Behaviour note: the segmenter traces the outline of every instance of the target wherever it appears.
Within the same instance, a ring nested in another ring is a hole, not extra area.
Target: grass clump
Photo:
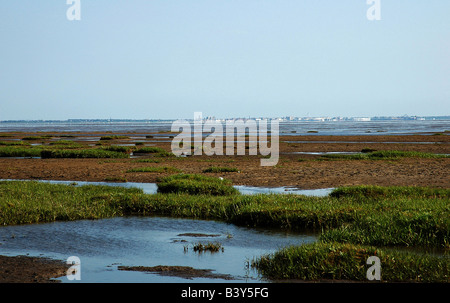
[[[120,197],[137,194],[142,194],[142,190],[135,188],[128,188],[105,186],[82,186],[55,184],[33,181],[0,181],[0,225],[12,225],[37,223],[59,221],[67,221],[85,219],[97,219],[123,215],[121,208],[111,202],[120,199]]]
[[[195,195],[205,194],[208,195],[228,195],[239,194],[238,190],[234,188],[229,180],[210,177],[194,174],[179,174],[161,178],[158,182],[158,193],[183,193]]]
[[[366,273],[370,265],[365,264],[370,256],[376,256],[380,258],[381,268],[381,280],[391,282],[449,282],[449,271],[450,259],[428,255],[421,255],[385,249],[381,249],[371,246],[365,246],[343,243],[327,243],[320,242],[312,244],[288,247],[271,254],[262,256],[252,262],[252,266],[269,279],[280,280],[289,279],[312,280],[346,280],[367,281]]]
[[[365,245],[370,245],[396,247],[406,247],[410,246],[423,247],[434,247],[444,249],[449,249],[450,245],[449,241],[450,237],[450,220],[448,216],[440,216],[433,211],[422,211],[412,210],[400,211],[388,210],[388,211],[371,214],[354,221],[350,224],[345,224],[339,227],[325,231],[320,235],[320,239],[326,242],[350,242]]]
[[[360,154],[354,154],[350,155],[344,154],[329,154],[320,156],[323,159],[335,159],[358,160],[387,160],[405,158],[426,158],[430,159],[435,158],[449,158],[450,156],[446,155],[437,154],[412,151],[369,151],[365,150]]]
[[[0,146],[26,146],[31,145],[27,142],[19,141],[7,141],[9,142],[4,141],[0,141]]]
[[[150,159],[141,159],[135,160],[132,162],[139,163],[160,163],[161,161],[160,159],[156,159],[152,158]]]
[[[23,137],[22,140],[30,141],[37,140],[44,140],[49,139],[53,137],[52,135],[44,135],[40,136],[31,136]]]
[[[110,135],[106,136],[101,136],[100,139],[102,141],[109,140],[124,139],[128,139],[128,137],[127,136],[119,135]]]
[[[111,146],[107,146],[103,147],[104,150],[116,152],[126,153],[130,153],[134,148],[133,146],[122,146],[115,145]]]
[[[127,182],[127,179],[124,177],[106,177],[104,180],[104,181],[109,182]]]
[[[134,153],[165,153],[166,151],[165,149],[158,147],[142,147],[135,150]]]
[[[365,201],[389,198],[397,199],[401,197],[428,198],[445,198],[450,199],[450,191],[447,189],[410,186],[401,186],[389,187],[365,185],[366,186],[358,186],[340,187],[333,190],[330,194],[331,197],[342,198],[350,198],[360,200],[367,200]]]
[[[38,147],[32,147],[28,148],[16,146],[0,146],[0,157],[40,157],[42,149]]]
[[[385,246],[413,246],[450,248],[450,214],[449,210],[450,190],[420,187],[390,187],[368,186],[357,186],[353,187],[336,189],[329,195],[345,203],[357,203],[365,210],[360,215],[336,228],[324,231],[321,236],[321,240],[328,241],[349,242],[361,244]]]
[[[224,248],[221,243],[217,242],[211,243],[213,242],[209,242],[207,243],[197,243],[193,245],[193,248],[194,252],[198,252],[201,253],[207,251],[213,253],[221,251],[223,252],[224,250]]]
[[[238,172],[240,171],[236,168],[224,167],[210,167],[203,170],[204,173],[213,173],[230,172]]]
[[[40,155],[43,159],[50,158],[128,158],[130,155],[120,152],[110,151],[100,148],[92,149],[70,150],[42,150]]]
[[[50,146],[60,148],[67,149],[71,149],[82,148],[83,146],[83,145],[73,141],[69,140],[61,140],[57,141],[49,143]]]
[[[161,167],[145,167],[135,168],[127,170],[127,173],[136,172],[155,172],[159,173],[172,172],[181,172],[181,170],[174,167],[165,166]]]
[[[176,155],[172,154],[174,153],[168,152],[164,149],[159,147],[141,147],[133,151],[133,154],[152,154],[157,157],[173,157]]]

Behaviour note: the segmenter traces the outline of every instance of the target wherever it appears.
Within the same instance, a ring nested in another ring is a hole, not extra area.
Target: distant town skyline
[[[259,120],[263,119],[267,119],[271,120],[276,119],[282,121],[359,121],[377,121],[410,120],[450,120],[450,116],[410,116],[405,115],[401,116],[385,116],[363,117],[327,117],[329,116],[321,117],[297,117],[291,116],[269,117],[261,117],[263,116],[255,117],[224,117],[206,116],[201,119],[203,120],[220,120],[253,119]],[[166,119],[151,118],[141,119],[127,119],[113,118],[105,119],[97,118],[99,119],[92,118],[90,119],[76,118],[70,119],[55,119],[47,120],[43,119],[31,120],[22,119],[14,120],[0,120],[0,123],[29,122],[67,122],[72,123],[95,122],[138,122],[161,121],[172,121],[177,120],[176,118]],[[185,120],[193,120],[193,117],[184,117]]]
[[[410,1],[406,0],[380,1],[381,12],[374,12],[365,0],[342,1],[270,0],[254,0],[180,1],[164,0],[94,1],[80,0],[79,10],[72,15],[65,0],[43,1],[0,1],[0,120],[62,120],[75,118],[90,119],[170,119],[189,118],[195,111],[218,117],[320,117],[429,116],[450,115],[450,4],[448,0]]]

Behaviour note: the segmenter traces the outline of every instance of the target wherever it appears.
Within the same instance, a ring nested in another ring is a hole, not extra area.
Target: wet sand
[[[158,178],[172,173],[127,173],[128,169],[140,167],[157,167],[168,166],[177,168],[185,173],[200,173],[210,166],[238,168],[239,172],[219,173],[205,173],[212,176],[219,176],[230,179],[236,185],[261,186],[269,187],[290,186],[302,189],[313,189],[355,185],[369,185],[426,186],[444,188],[450,188],[450,158],[427,159],[423,158],[407,158],[391,160],[343,160],[319,161],[320,155],[306,154],[297,154],[301,152],[359,152],[363,149],[384,150],[416,151],[443,154],[450,154],[450,136],[446,134],[436,135],[414,135],[320,136],[280,136],[280,159],[276,166],[264,167],[260,165],[261,156],[194,156],[183,158],[158,157],[159,163],[139,163],[137,159],[145,159],[152,156],[126,159],[22,159],[0,158],[0,179],[66,180],[77,181],[105,181],[113,178],[136,182],[155,182]],[[0,256],[0,282],[48,282],[50,278],[65,274],[67,267],[59,263],[37,258]],[[158,146],[170,151],[170,139],[147,138],[145,134],[124,134],[130,138],[105,142],[111,144],[133,144],[137,141],[142,141],[143,146]],[[86,141],[86,134],[75,134],[71,137],[62,137],[56,139],[71,140],[91,147],[96,141]],[[0,141],[19,139],[30,134],[15,133],[8,137],[1,137]],[[32,141],[46,145],[51,139]],[[45,132],[33,135],[45,136]],[[92,137],[103,135],[92,133]],[[285,141],[298,141],[291,144]]]

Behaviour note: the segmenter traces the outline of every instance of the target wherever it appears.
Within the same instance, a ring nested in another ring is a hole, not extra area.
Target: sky
[[[414,115],[450,115],[450,0],[380,0],[380,20],[368,20],[367,12],[373,5],[361,0],[80,0],[80,20],[69,21],[66,13],[73,6],[64,0],[1,0],[0,5],[0,120],[115,119],[169,119],[192,118],[194,112],[202,112],[203,116],[228,117],[272,117],[289,116],[310,117],[335,116],[356,117]]]

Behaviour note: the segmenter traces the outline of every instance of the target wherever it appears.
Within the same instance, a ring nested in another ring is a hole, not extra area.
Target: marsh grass
[[[336,189],[329,197],[312,197],[290,194],[241,195],[229,191],[232,187],[230,181],[199,175],[180,174],[158,179],[158,194],[144,194],[140,189],[100,186],[77,186],[41,183],[33,181],[0,181],[0,225],[48,222],[60,220],[96,219],[117,216],[142,215],[158,215],[202,219],[213,219],[248,227],[280,228],[296,231],[310,231],[320,233],[319,242],[280,250],[272,255],[264,256],[254,263],[265,277],[273,279],[329,279],[364,280],[367,267],[365,262],[370,254],[380,256],[382,264],[382,280],[390,281],[448,282],[449,259],[446,255],[450,249],[450,226],[449,189],[438,189],[411,187],[384,187],[362,186]],[[397,251],[393,249],[406,247],[430,248],[442,250],[445,255],[436,257]]]
[[[0,146],[29,146],[30,144],[31,143],[20,141],[0,141]]]
[[[321,232],[320,239],[328,242],[345,241],[357,244],[405,247],[431,247],[450,250],[450,230],[449,189],[421,189],[411,188],[407,191],[396,187],[387,188],[388,194],[374,198],[361,199],[359,187],[354,187],[355,196],[349,193],[340,196],[312,197],[290,194],[242,195],[232,186],[230,181],[200,175],[178,174],[158,179],[158,194],[146,195],[129,192],[113,197],[105,196],[112,208],[122,210],[117,214],[158,214],[171,216],[221,220],[243,226],[254,227],[280,228],[298,231],[312,231]],[[13,192],[16,199],[14,204],[2,204],[0,211],[0,224],[12,224],[2,216],[7,208],[9,212],[17,209],[16,203],[32,208],[36,200],[43,201],[47,199],[59,200],[59,196],[52,197],[52,187],[65,189],[67,196],[80,189],[68,186],[52,185],[34,182],[1,182],[0,190],[4,193]],[[94,194],[105,190],[106,194],[111,192],[110,188],[89,187]],[[14,215],[20,217],[27,214],[19,211]],[[0,201],[4,202],[4,196],[0,196]]]
[[[128,139],[128,136],[120,135],[109,135],[107,136],[101,136],[100,139],[102,141],[111,140],[124,139]]]
[[[158,147],[142,147],[135,150],[134,149],[134,153],[166,153],[166,150],[162,148]]]
[[[369,267],[366,263],[369,256],[376,256],[380,258],[381,268],[381,280],[391,282],[432,282],[449,283],[449,259],[436,256],[416,254],[396,251],[388,249],[382,249],[371,246],[364,246],[345,243],[327,243],[319,242],[312,244],[288,247],[271,254],[262,256],[254,260],[251,265],[267,278],[274,280],[296,279],[303,280],[342,280],[367,281],[366,273]]]
[[[52,147],[67,149],[71,149],[82,148],[83,146],[82,144],[69,140],[58,140],[60,141],[51,142],[48,144]]]
[[[103,147],[103,149],[109,151],[125,153],[129,153],[134,150],[135,147],[131,146],[123,146],[113,145],[111,146],[107,146]]]
[[[312,231],[321,232],[320,238],[324,241],[345,241],[361,244],[400,247],[433,247],[441,249],[449,249],[450,225],[448,190],[436,190],[439,194],[430,193],[421,197],[409,196],[396,196],[392,193],[383,198],[362,200],[358,197],[310,197],[290,194],[280,195],[273,194],[263,195],[235,195],[204,187],[205,183],[192,185],[189,179],[185,180],[180,184],[174,175],[158,183],[158,192],[166,194],[147,196],[137,202],[125,203],[133,213],[154,213],[178,217],[188,217],[206,219],[217,219],[243,226],[254,227],[280,228],[298,231]],[[397,188],[393,187],[391,192],[397,192]],[[168,186],[160,186],[166,182]]]
[[[120,177],[120,176],[118,177],[106,177],[104,180],[104,181],[109,182],[127,182],[127,179],[124,177]]]
[[[49,139],[53,137],[52,135],[44,135],[40,136],[27,136],[22,138],[22,140],[30,141],[37,140],[44,140]]]
[[[224,248],[221,243],[217,242],[208,242],[206,243],[198,243],[194,244],[192,248],[193,248],[194,252],[198,252],[201,253],[207,251],[213,253],[221,251],[224,252]]]
[[[194,174],[178,174],[159,179],[157,183],[159,193],[184,193],[194,195],[199,195],[203,194],[210,195],[232,195],[240,193],[234,188],[229,180],[217,178]]]
[[[48,145],[32,146],[27,143],[8,144],[4,145],[0,144],[0,157],[40,157],[44,159],[49,158],[128,158],[127,148],[116,147],[86,148],[81,144],[72,141],[60,140],[62,141],[52,142]]]
[[[367,185],[365,186],[358,186],[340,187],[333,190],[330,194],[331,197],[342,198],[349,198],[370,201],[379,199],[392,198],[397,199],[406,197],[417,198],[443,198],[450,199],[450,191],[447,189],[423,187],[411,186],[402,186],[388,187]]]
[[[92,149],[68,150],[63,149],[53,150],[42,150],[40,155],[43,159],[52,158],[127,158],[130,156],[127,154],[122,152],[110,151],[106,150],[102,148],[96,148]]]
[[[353,154],[349,155],[345,154],[333,154],[321,155],[320,159],[331,160],[337,159],[338,160],[342,159],[347,160],[388,160],[404,158],[425,158],[429,159],[438,158],[450,158],[450,156],[446,155],[437,154],[420,152],[412,151],[365,151],[360,154]]]
[[[38,147],[27,147],[29,148],[18,146],[0,146],[0,157],[40,157],[41,155],[42,148]]]
[[[153,154],[157,157],[169,158],[176,157],[174,153],[165,151],[164,152],[160,152],[155,154]],[[181,159],[177,157],[176,159]]]
[[[138,154],[136,155],[143,154],[152,154],[152,156],[157,157],[175,157],[174,153],[168,152],[164,149],[159,147],[141,147],[136,149],[133,152],[133,154]]]
[[[44,183],[35,181],[0,181],[0,225],[7,225],[24,224],[59,221],[67,221],[83,219],[97,219],[123,215],[119,209],[111,206],[111,201],[122,195],[129,195],[142,193],[141,189],[129,189],[119,187],[101,186],[84,186],[80,187],[72,185],[65,185]]]
[[[230,172],[238,172],[240,171],[236,168],[228,167],[210,167],[203,170],[204,173],[213,173]]]

